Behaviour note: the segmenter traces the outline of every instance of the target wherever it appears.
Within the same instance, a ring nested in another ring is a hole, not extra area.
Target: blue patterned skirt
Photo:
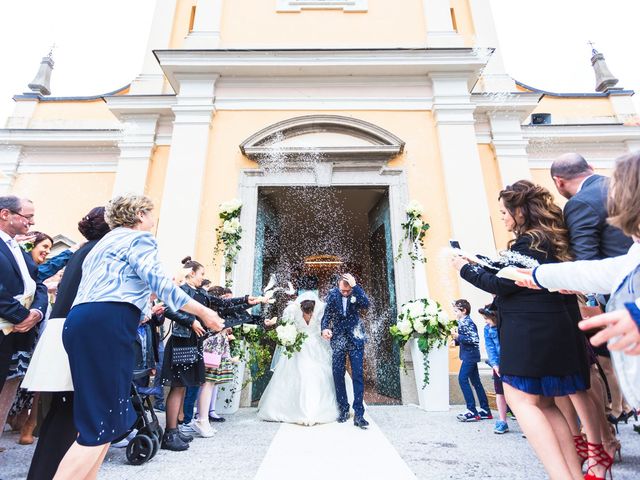
[[[580,391],[584,391],[588,388],[584,378],[579,374],[572,374],[574,375],[560,376],[526,377],[520,376],[502,375],[501,380],[505,383],[518,390],[534,395],[541,395],[547,397],[566,396]]]
[[[94,446],[106,444],[122,436],[129,431],[137,418],[130,400],[132,379],[135,362],[135,349],[137,330],[141,313],[139,309],[132,304],[115,302],[96,302],[76,305],[71,310],[66,319],[62,337],[64,346],[68,355],[74,389],[73,419],[79,434],[77,443],[84,446]]]

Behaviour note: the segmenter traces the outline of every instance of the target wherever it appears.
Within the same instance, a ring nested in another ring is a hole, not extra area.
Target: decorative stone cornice
[[[243,77],[265,77],[352,76],[372,77],[379,76],[425,76],[432,72],[455,72],[464,74],[468,82],[468,89],[472,87],[491,54],[492,49],[450,48],[436,49],[355,49],[247,50],[243,49],[225,50],[155,50],[154,52],[167,78],[175,91],[179,91],[180,81],[178,77],[185,74],[198,74]]]
[[[0,145],[39,146],[43,147],[52,146],[93,146],[97,147],[110,146],[116,146],[122,135],[122,131],[114,129],[0,129]]]

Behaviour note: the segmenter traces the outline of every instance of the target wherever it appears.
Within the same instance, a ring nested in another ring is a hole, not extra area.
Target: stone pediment
[[[267,161],[280,160],[287,162],[294,162],[298,159],[311,156],[320,161],[354,161],[366,163],[384,164],[399,154],[403,152],[404,142],[396,136],[384,129],[368,122],[350,117],[331,115],[310,115],[289,119],[269,126],[251,136],[240,144],[240,149],[245,156],[259,163]]]

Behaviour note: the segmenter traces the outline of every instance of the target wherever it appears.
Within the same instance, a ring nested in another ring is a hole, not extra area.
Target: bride
[[[261,420],[310,425],[337,421],[338,412],[335,389],[332,371],[332,354],[329,342],[321,337],[321,321],[325,306],[314,292],[309,291],[302,294],[284,310],[282,317],[284,322],[295,324],[298,329],[307,335],[300,352],[294,353],[291,359],[282,354],[277,362],[273,376],[259,403],[258,416]]]

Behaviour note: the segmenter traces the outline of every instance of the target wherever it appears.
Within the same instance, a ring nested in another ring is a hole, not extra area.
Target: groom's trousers
[[[349,412],[349,405],[347,396],[345,383],[346,357],[348,355],[351,363],[354,398],[353,407],[356,417],[362,417],[364,414],[363,397],[364,393],[363,368],[363,358],[364,348],[345,347],[333,350],[333,374],[336,391],[338,407],[341,414]]]

